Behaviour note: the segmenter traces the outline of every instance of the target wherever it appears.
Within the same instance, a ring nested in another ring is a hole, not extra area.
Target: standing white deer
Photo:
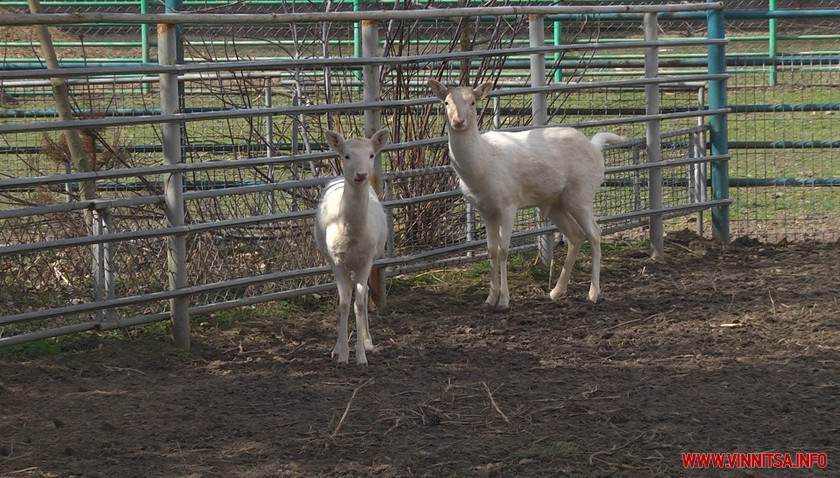
[[[368,280],[374,260],[383,256],[387,235],[386,215],[370,183],[374,173],[374,157],[387,144],[390,132],[387,128],[375,133],[371,139],[361,138],[346,139],[340,134],[329,130],[325,132],[329,146],[343,158],[343,178],[338,178],[329,183],[322,193],[315,219],[315,238],[317,246],[328,262],[334,274],[339,294],[339,321],[338,338],[331,355],[338,356],[338,363],[347,363],[349,358],[348,323],[352,293],[355,286],[356,347],[355,352],[357,363],[367,365],[366,351],[373,351],[373,343],[369,332],[368,311]]]
[[[478,128],[476,103],[486,97],[492,88],[492,83],[485,83],[475,88],[467,87],[448,88],[436,80],[430,80],[429,85],[433,93],[444,103],[449,127],[449,152],[451,163],[459,178],[462,192],[478,210],[486,224],[489,259],[491,263],[490,290],[484,307],[509,308],[509,293],[507,279],[507,260],[516,211],[523,208],[538,206],[541,217],[550,219],[568,239],[568,250],[561,274],[550,294],[551,300],[557,300],[566,293],[572,270],[584,239],[589,240],[592,251],[592,267],[589,300],[596,302],[600,292],[600,229],[593,211],[594,198],[603,180],[605,167],[602,150],[605,145],[619,143],[625,138],[611,133],[598,133],[591,140],[578,130],[565,127],[538,128],[516,132],[491,131],[480,133]]]

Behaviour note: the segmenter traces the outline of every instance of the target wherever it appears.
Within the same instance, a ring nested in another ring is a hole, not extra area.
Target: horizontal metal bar
[[[205,14],[201,13],[145,14],[89,12],[43,14],[19,14],[7,13],[0,16],[0,26],[41,25],[65,25],[86,23],[145,24],[197,24],[206,25],[255,24],[334,22],[355,22],[369,20],[415,20],[472,17],[486,15],[498,16],[513,15],[550,15],[569,14],[646,13],[718,10],[724,9],[722,1],[709,3],[681,4],[591,6],[519,6],[456,8],[413,10],[389,10],[248,14]]]
[[[143,177],[174,172],[190,172],[227,169],[244,169],[263,166],[280,165],[328,159],[336,156],[336,152],[326,152],[234,160],[228,160],[210,161],[198,163],[182,163],[174,165],[166,165],[66,174],[5,179],[0,180],[0,190],[11,190],[34,186],[92,180],[96,181],[129,177]],[[413,141],[389,144],[382,150],[387,151],[416,147],[442,145],[447,142],[447,137],[440,137]],[[89,203],[79,209],[90,207]],[[0,211],[0,218],[2,218],[3,211]],[[318,144],[310,142],[310,146]],[[395,172],[385,174],[399,174]]]
[[[85,180],[111,179],[121,177],[135,177],[168,172],[191,171],[247,167],[262,165],[277,164],[324,159],[334,156],[334,152],[313,154],[228,161],[215,161],[203,163],[186,163],[175,165],[138,168],[57,175],[26,178],[17,178],[0,180],[0,190],[55,183],[62,183]],[[689,111],[640,116],[636,117],[566,123],[562,125],[546,125],[541,127],[570,127],[585,128],[641,122],[656,119],[662,120],[715,115],[728,113],[729,109],[716,109],[718,110]],[[388,145],[385,150],[402,149],[409,146],[439,145],[447,142],[449,137],[442,137]],[[503,131],[519,131],[534,128],[531,126],[504,129]]]
[[[747,105],[730,105],[731,113],[780,112],[803,112],[840,111],[840,102],[836,103],[807,103],[801,104]]]
[[[550,85],[541,87],[510,88],[493,92],[491,96],[500,96],[512,94],[530,94],[534,92],[549,92],[570,91],[587,88],[600,88],[604,87],[623,88],[653,84],[665,85],[670,84],[681,86],[702,82],[729,78],[726,74],[718,75],[700,74],[698,75],[683,75],[676,77],[644,78],[640,79],[574,83]],[[371,107],[373,104],[363,103],[342,103],[326,105],[308,105],[296,107],[259,108],[235,110],[227,109],[198,109],[191,111],[189,116],[196,116],[195,120],[241,117],[245,111],[252,115],[293,114],[334,111],[338,108],[354,109]],[[50,125],[49,129],[65,129],[70,126],[87,127],[144,123],[151,124],[168,121],[160,115],[135,116],[128,122],[115,121],[111,118],[100,118],[88,120],[76,120],[67,124],[58,122],[44,123]],[[383,107],[412,106],[414,100],[398,100],[387,102],[380,102]],[[169,121],[182,121],[186,113],[172,115]],[[500,55],[500,50],[486,50],[482,53],[493,55]],[[387,58],[374,58],[372,63],[380,64]],[[19,128],[5,128],[0,131],[17,132]],[[232,62],[227,65],[240,66],[245,62]],[[226,112],[230,112],[230,116],[214,114]],[[54,71],[39,70],[38,72],[46,74]],[[483,52],[467,52],[472,56]],[[68,69],[60,69],[53,72],[60,73]],[[420,105],[435,101],[431,101],[421,101]],[[38,131],[44,128],[34,128],[30,131]],[[149,118],[154,118],[154,120],[145,121]],[[318,108],[329,108],[324,110]],[[446,56],[459,54],[455,53]]]
[[[183,163],[172,165],[164,165],[123,169],[99,171],[19,178],[4,179],[0,180],[0,190],[30,186],[71,182],[89,180],[102,180],[126,177],[142,177],[160,174],[178,172],[191,172],[224,169],[243,169],[260,166],[278,165],[298,162],[328,159],[336,156],[335,152],[323,152],[306,154],[222,161],[210,161],[198,163]]]
[[[273,182],[257,180],[185,180],[184,188],[187,195],[186,200],[192,200],[243,194],[253,194],[292,188],[319,185],[333,179],[326,177],[309,184],[286,185],[284,181]],[[5,219],[88,209],[100,209],[107,205],[112,208],[163,203],[163,196],[144,196],[127,198],[103,199],[29,207],[18,209],[0,211],[0,219]],[[163,181],[135,181],[131,182],[97,182],[97,191],[140,191],[152,188],[162,188]],[[446,172],[455,173],[450,165],[437,167],[408,170],[382,174],[383,180],[389,180],[399,177],[406,178]],[[644,138],[639,141],[629,141],[620,145],[607,145],[604,150],[628,148],[634,146],[644,150]],[[3,189],[10,192],[31,192],[35,186],[27,188]],[[702,159],[698,157],[697,162],[717,160],[721,158]],[[631,170],[644,169],[644,166],[629,166]],[[670,163],[661,165],[662,167],[674,165]],[[607,173],[620,171],[607,169]],[[274,184],[281,184],[285,186],[281,188]],[[685,161],[693,162],[691,158]],[[660,167],[653,165],[648,167]]]
[[[66,335],[74,334],[98,329],[100,322],[94,321],[91,321],[82,323],[30,332],[15,335],[7,337],[0,337],[0,347],[20,344],[37,340],[51,338]]]
[[[72,305],[45,310],[33,311],[0,317],[0,325],[6,325],[25,321],[38,320],[63,315],[67,315],[91,312],[99,310],[165,300],[240,286],[256,284],[264,282],[292,279],[330,272],[330,268],[326,266],[319,266],[289,271],[283,271],[227,281],[221,283],[217,283],[194,286],[173,290],[147,293],[140,295]]]
[[[690,213],[712,207],[731,203],[730,199],[725,200],[707,201],[685,205],[671,206],[658,209],[637,211],[615,215],[598,217],[598,222],[607,223],[637,217],[664,214]],[[409,263],[453,253],[487,246],[486,239],[464,242],[443,248],[403,257],[383,259],[375,262],[376,265],[384,265],[391,266]],[[550,225],[514,232],[511,236],[511,240],[523,239],[559,231],[554,225]]]
[[[47,72],[54,72],[53,76],[68,77],[92,77],[98,79],[112,75],[118,75],[139,78],[145,74],[167,69],[177,72],[184,70],[218,71],[247,70],[246,68],[257,68],[256,73],[274,66],[269,63],[281,62],[294,64],[283,67],[283,72],[273,75],[278,78],[293,78],[295,69],[331,66],[336,68],[336,73],[348,76],[362,68],[364,64],[374,62],[373,57],[328,58],[288,59],[265,58],[236,62],[242,66],[221,68],[235,62],[201,62],[170,66],[160,66],[129,59],[121,60],[118,65],[105,60],[101,61],[67,59],[60,62],[61,69],[33,69],[37,61],[26,63],[19,60],[14,62],[0,61],[0,80],[11,78],[18,83],[25,78],[42,79],[50,76]],[[672,47],[723,44],[728,40],[664,40],[659,42],[647,41],[636,41],[628,43],[603,43],[511,48],[502,50],[476,50],[465,52],[441,53],[407,57],[389,57],[381,63],[390,66],[392,70],[414,64],[417,69],[437,69],[446,64],[456,67],[468,63],[473,66],[481,66],[481,58],[491,56],[514,56],[499,62],[503,67],[514,69],[527,69],[528,61],[519,54],[521,50],[529,49],[530,53],[553,53],[577,50],[596,51],[606,49],[638,49],[651,46]],[[626,68],[640,67],[644,63],[640,56],[630,55],[619,57],[611,55],[588,57],[570,55],[558,61],[549,58],[545,60],[546,67],[559,67],[568,68],[578,66]],[[704,57],[698,55],[662,56],[659,63],[660,67],[705,66]],[[750,58],[744,55],[753,55],[766,60],[769,56],[753,53],[739,56],[731,53],[732,63],[737,64],[739,58]],[[794,60],[780,58],[779,63],[799,64]],[[819,57],[824,64],[832,64],[831,57]]]
[[[754,20],[777,19],[792,19],[815,18],[840,18],[840,9],[809,9],[805,10],[724,10],[724,18],[731,20]]]
[[[239,167],[251,167],[256,165],[279,164],[272,158],[258,158],[247,160],[210,162],[206,163],[187,163],[176,165],[71,174],[41,177],[0,180],[0,189],[12,189],[30,186],[94,179],[142,176],[172,171],[190,171]],[[144,196],[140,197],[91,200],[7,210],[0,210],[0,220],[54,213],[65,213],[78,210],[129,207],[142,205],[159,204],[163,202],[163,196]],[[332,177],[293,180],[206,191],[193,191],[185,193],[185,200],[193,200],[221,196],[285,190],[294,188],[319,186],[333,179]],[[385,180],[452,171],[450,164],[438,167],[388,172],[382,175]],[[448,142],[447,136],[412,142],[390,144],[386,149],[404,149],[408,147],[435,145],[442,147]],[[630,122],[626,118],[622,119],[552,125],[544,127],[565,127],[570,126],[589,127]],[[707,126],[697,126],[664,132],[663,139],[689,134],[706,130]],[[641,145],[644,138],[634,138],[621,145],[607,146],[605,150]],[[323,153],[315,155],[296,157],[296,162],[316,157],[320,159],[331,157],[335,153]],[[638,170],[656,166],[635,165],[625,170]],[[673,119],[684,115],[662,115],[662,119]],[[509,128],[501,131],[527,130],[531,126],[520,128]],[[707,111],[702,114],[718,114],[714,111]],[[642,117],[634,121],[646,121],[647,117]],[[692,112],[691,116],[696,116],[698,112]],[[606,172],[620,172],[609,169]],[[0,256],[4,253],[0,247]]]
[[[0,338],[0,347],[19,344],[35,340],[54,337],[93,330],[108,330],[167,320],[171,315],[167,312],[124,318],[114,322],[91,321],[78,324],[26,333]],[[282,300],[306,294],[325,292],[335,289],[335,282],[243,298],[235,300],[195,306],[189,309],[191,316],[209,314],[216,311],[251,305],[271,301]],[[426,258],[431,258],[471,249],[486,247],[486,240],[479,240],[436,251],[434,255],[412,256],[410,260],[388,265],[386,270],[389,276],[427,268],[429,263],[418,262]],[[478,261],[486,258],[487,254],[479,252],[470,257],[462,256],[435,261],[435,264],[446,265]],[[535,249],[534,244],[511,247],[511,253],[518,253]],[[537,235],[549,232],[553,229],[550,225],[528,235]],[[698,207],[689,207],[684,213],[693,212]],[[233,287],[227,283],[216,283],[220,286],[225,284],[224,288]],[[251,285],[268,281],[261,279],[257,282]],[[606,225],[605,231],[613,231]],[[525,238],[524,234],[519,234],[518,238]],[[48,318],[56,315],[49,315],[41,318]],[[384,265],[381,261],[376,265]]]
[[[555,53],[574,50],[633,49],[652,47],[673,47],[699,45],[725,44],[728,40],[669,40],[647,41],[640,40],[617,43],[585,43],[497,49],[448,52],[396,57],[361,57],[299,58],[218,62],[207,62],[171,65],[143,64],[119,66],[85,67],[50,69],[39,68],[35,69],[0,71],[0,80],[11,80],[62,77],[131,75],[206,73],[218,71],[267,71],[290,70],[325,67],[361,67],[367,65],[375,65],[404,66],[410,64],[424,65],[435,62],[502,56],[506,57],[542,53]]]
[[[234,227],[244,227],[290,220],[297,220],[312,217],[317,213],[313,208],[305,210],[216,221],[180,226],[77,237],[30,243],[0,246],[0,256],[40,251],[61,248],[153,238],[157,239],[180,234],[193,234]],[[231,194],[229,189],[238,189],[239,194],[262,192],[308,186],[317,186],[331,181],[335,177],[324,177],[255,186],[244,186],[236,188],[185,193],[183,198],[187,201]],[[383,205],[391,208],[428,201],[437,200],[460,195],[459,189],[407,198],[384,201]],[[8,211],[0,211],[0,219],[30,216],[31,208]],[[101,200],[88,201],[101,208],[106,204],[111,205],[117,201]],[[162,196],[156,196],[156,202],[163,202]]]
[[[422,176],[450,172],[454,172],[454,170],[450,164],[447,165],[432,167],[407,170],[400,170],[382,173],[382,178],[385,180],[389,180]],[[442,139],[441,143],[445,143],[447,142],[446,138],[440,138]]]
[[[710,116],[725,114],[729,112],[728,108],[697,111],[676,112],[651,115],[635,116],[631,118],[618,118],[602,120],[571,122],[560,125],[553,124],[553,125],[538,126],[535,128],[563,127],[590,128],[600,126],[617,125],[641,122],[652,120],[666,120]],[[521,131],[534,128],[534,126],[524,126],[520,127],[504,129],[504,131]]]
[[[732,66],[797,66],[804,67],[814,65],[833,65],[840,64],[840,56],[834,55],[829,56],[810,56],[780,57],[758,56],[757,57],[729,56],[726,57],[726,63],[727,67]]]
[[[568,83],[539,86],[530,86],[515,88],[508,88],[491,92],[489,96],[523,95],[537,93],[549,93],[567,91],[575,91],[583,89],[592,89],[607,88],[616,89],[654,85],[660,85],[677,84],[681,86],[688,83],[721,80],[726,80],[730,78],[730,74],[697,74],[699,75],[667,76],[652,78],[643,78],[624,80],[614,80]]]
[[[160,239],[174,235],[196,233],[225,228],[251,226],[276,222],[282,220],[287,220],[311,217],[315,214],[315,210],[310,209],[302,211],[298,211],[267,215],[254,216],[196,224],[156,229],[148,229],[144,230],[60,239],[31,243],[0,246],[0,256],[67,247],[73,247],[105,243],[144,239]]]
[[[729,178],[729,187],[836,187],[840,186],[840,178],[836,177],[806,178],[781,177],[777,178]]]
[[[309,114],[354,111],[372,108],[390,108],[420,106],[439,103],[435,96],[411,99],[369,102],[326,104],[316,105],[242,109],[219,111],[208,111],[188,114],[182,113],[159,115],[124,117],[118,119],[104,118],[36,123],[0,125],[0,134],[52,131],[82,128],[122,126],[144,124],[156,124],[244,118],[250,118],[256,116]],[[685,77],[663,77],[643,79],[577,83],[528,88],[512,88],[491,93],[490,96],[501,96],[519,94],[529,94],[541,92],[556,92],[605,87],[617,88],[653,84],[664,84],[687,81]],[[726,79],[729,75],[697,75],[689,78],[712,80]]]
[[[62,315],[69,315],[158,301],[233,288],[259,284],[267,282],[305,277],[330,272],[329,266],[319,266],[290,271],[285,271],[184,288],[172,291],[153,292],[137,296],[133,296],[16,314],[0,318],[0,326],[19,322],[39,320]],[[464,242],[447,247],[402,257],[381,259],[374,263],[378,266],[397,266],[457,252],[486,246],[486,239],[474,241]],[[712,207],[731,203],[730,199],[667,207],[653,210],[635,211],[616,215],[599,217],[599,222],[608,222],[658,214],[681,213],[688,213]],[[512,240],[522,239],[556,231],[555,226],[546,226],[512,233]],[[69,327],[80,327],[80,330],[89,330],[101,327],[98,322]],[[204,310],[213,310],[219,304],[210,304]],[[285,291],[276,294],[292,294],[296,291]],[[11,344],[0,339],[0,345]],[[126,326],[124,321],[115,326]],[[244,298],[240,305],[247,305]],[[330,284],[324,288],[332,288]]]
[[[279,164],[290,159],[284,158],[260,158],[231,161],[216,161],[204,163],[186,163],[175,165],[69,174],[52,176],[0,180],[0,189],[8,190],[30,186],[78,181],[91,179],[98,180],[125,177],[138,177],[168,172],[191,171],[232,168],[243,168],[273,164]],[[129,198],[102,199],[23,208],[10,210],[0,210],[0,219],[7,219],[54,213],[64,213],[77,210],[95,209],[104,207],[119,208],[162,203],[162,196],[145,196]],[[222,195],[245,194],[266,191],[277,191],[300,187],[311,187],[326,183],[333,178],[319,178],[315,179],[284,181],[244,187],[251,189],[232,190],[228,188],[215,192],[185,192],[185,199],[192,200]],[[424,168],[413,170],[388,172],[383,175],[383,179],[391,179],[443,172],[452,170],[450,164],[433,168]],[[562,125],[548,125],[544,127],[588,127],[646,121],[648,116],[635,119],[622,118],[614,120],[603,120],[588,122],[569,123]],[[444,146],[448,140],[447,136],[408,142],[389,144],[385,150],[405,149],[409,147],[426,146]],[[663,139],[689,134],[706,130],[707,126],[697,126],[664,132]],[[296,161],[332,158],[334,152],[289,157]],[[641,144],[644,138],[636,138],[616,146],[608,146],[605,150],[614,149]],[[719,114],[726,110],[691,112],[688,116]],[[687,113],[660,115],[661,120],[685,117]],[[531,126],[518,128],[508,128],[501,131],[528,130]],[[645,166],[637,166],[638,170]]]
[[[400,199],[386,200],[381,201],[382,205],[387,208],[392,208],[411,205],[419,203],[444,199],[455,197],[461,197],[462,195],[460,189],[455,189],[453,190],[440,192]]]
[[[293,279],[332,272],[328,266],[319,266],[291,271],[285,271],[184,288],[176,290],[156,292],[140,295],[74,305],[51,309],[27,312],[4,317],[0,317],[0,326],[19,322],[40,320],[62,315],[69,315],[158,301],[239,287],[254,285],[281,280]],[[466,249],[480,247],[486,244],[486,240],[460,244],[456,246],[398,258],[382,259],[375,262],[376,266],[383,266],[410,262]],[[529,231],[514,233],[511,238],[525,237],[547,231],[547,227],[533,232]]]
[[[719,200],[712,200],[688,204],[688,205],[671,206],[654,209],[648,209],[606,216],[602,216],[598,218],[598,222],[611,222],[635,218],[644,216],[672,214],[673,213],[690,213],[716,206],[724,206],[732,203],[732,199],[721,199]]]
[[[818,141],[806,140],[804,141],[732,141],[728,143],[730,149],[807,149],[840,148],[840,140],[834,141]]]
[[[487,243],[486,238],[481,240],[467,241],[441,248],[401,257],[380,259],[375,262],[374,265],[393,266],[411,263],[457,252],[486,247]],[[544,226],[542,227],[519,231],[514,231],[511,235],[511,241],[526,238],[533,237],[557,230],[552,226]]]
[[[289,78],[289,72],[265,71],[246,71],[234,73],[219,72],[210,72],[186,73],[179,75],[179,80],[187,82],[228,80],[233,79],[273,79],[272,85],[294,85],[295,81]],[[160,75],[130,74],[111,73],[108,77],[96,76],[92,77],[88,76],[81,78],[65,78],[69,86],[106,85],[140,83],[159,83]],[[38,86],[51,89],[51,83],[49,79],[22,79],[20,80],[8,80],[3,82],[4,87],[8,89],[21,87],[29,88]],[[0,62],[1,67],[9,64]],[[138,63],[147,66],[153,67],[154,65]],[[113,67],[104,67],[110,71]],[[38,68],[38,72],[45,71]],[[341,83],[336,80],[336,84]]]
[[[684,158],[669,160],[663,160],[652,163],[644,163],[610,167],[606,167],[605,174],[613,174],[633,171],[637,171],[659,169],[684,165],[716,161],[727,160],[731,159],[731,155],[728,154],[724,155],[717,155],[694,157]]]
[[[103,118],[49,122],[41,123],[0,125],[0,134],[53,131],[83,128],[97,128],[136,125],[147,125],[171,123],[248,118],[256,116],[309,114],[360,111],[367,108],[405,107],[418,106],[434,103],[438,99],[426,98],[372,102],[325,104],[301,106],[286,106],[270,108],[237,109],[220,111],[208,111],[193,113],[181,113],[161,115],[135,116],[116,118]]]
[[[315,210],[308,210],[225,220],[167,228],[153,229],[60,239],[32,243],[8,245],[0,247],[0,256],[14,254],[26,253],[66,247],[74,247],[104,243],[166,237],[179,234],[192,234],[233,227],[243,227],[288,220],[302,219],[314,216]],[[729,159],[727,155],[664,161],[659,163],[645,163],[607,168],[607,174],[629,171],[668,167],[701,162]],[[258,186],[244,186],[238,189],[249,192],[259,192],[281,188],[285,189],[304,186],[315,186],[326,183],[334,178],[315,178],[310,179]],[[458,196],[460,190],[454,190],[382,202],[387,207],[395,207]],[[217,195],[224,195],[228,190],[185,193],[185,199],[190,200]],[[19,217],[24,214],[28,216],[33,214],[32,208],[12,211],[0,211],[0,217]],[[99,200],[91,202],[102,207],[102,203],[112,203],[117,201]],[[68,205],[56,205],[67,210]],[[158,203],[163,198],[157,198]]]

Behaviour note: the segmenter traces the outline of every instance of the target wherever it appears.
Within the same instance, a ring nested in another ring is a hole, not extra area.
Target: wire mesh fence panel
[[[533,125],[531,62],[528,52],[510,53],[530,43],[527,15],[477,16],[433,20],[389,19],[377,23],[382,62],[378,71],[379,96],[367,104],[362,61],[357,61],[359,24],[342,21],[279,23],[268,25],[189,24],[182,27],[185,63],[208,68],[179,73],[180,142],[174,152],[164,147],[161,89],[157,73],[76,75],[69,80],[74,112],[81,120],[111,120],[81,130],[88,165],[96,175],[96,201],[80,196],[81,176],[58,180],[72,162],[60,131],[1,134],[0,149],[9,160],[0,172],[0,181],[47,176],[15,187],[0,187],[0,212],[15,217],[2,220],[2,246],[19,248],[59,239],[85,240],[70,247],[3,255],[3,263],[27,289],[3,299],[14,305],[9,314],[44,313],[52,327],[89,322],[106,328],[104,315],[136,323],[167,318],[173,297],[189,296],[193,312],[241,305],[326,286],[333,280],[312,240],[313,215],[323,183],[341,172],[341,161],[327,151],[323,130],[334,129],[347,136],[370,135],[364,110],[379,110],[381,126],[391,128],[393,144],[382,153],[383,197],[393,226],[387,258],[391,273],[479,257],[486,232],[482,219],[457,190],[458,178],[448,166],[445,114],[426,86],[432,77],[450,85],[496,83],[496,91],[478,106],[481,130]],[[574,125],[583,122],[586,135],[608,130],[636,140],[624,148],[606,150],[607,168],[646,164],[645,122],[627,120],[646,114],[644,85],[623,85],[620,80],[639,80],[645,47],[582,48],[579,44],[606,38],[640,40],[640,22],[564,22],[561,26],[547,20],[544,33],[550,45],[559,27],[561,43],[577,43],[579,47],[546,53],[547,122]],[[662,161],[674,163],[662,169],[663,206],[677,208],[699,202],[705,188],[689,160],[705,155],[705,148],[694,144],[706,131],[682,131],[697,126],[705,80],[661,86],[659,100],[662,114],[685,114],[663,121]],[[596,203],[597,215],[610,219],[605,227],[614,230],[641,225],[651,204],[650,170],[624,170],[608,175]],[[57,120],[50,83],[42,80],[3,81],[5,100],[1,127]],[[225,14],[353,10],[353,3],[287,2],[216,2],[184,1],[184,12]],[[662,51],[662,76],[697,75],[703,44]],[[186,290],[173,289],[168,272],[172,239],[183,238],[186,245]],[[542,226],[536,209],[528,206],[516,218],[517,247],[534,248],[534,229]],[[98,317],[95,310],[51,315],[45,310],[76,299],[79,305],[102,303]],[[122,35],[134,42],[141,28],[105,25],[97,35]],[[91,65],[108,63],[79,43],[67,58],[82,58]],[[172,195],[183,197],[183,226],[170,224]],[[44,304],[25,303],[34,290],[60,290]],[[16,323],[13,330],[0,326],[0,339],[41,325]],[[20,215],[20,210],[39,206],[58,215]],[[159,169],[165,155],[183,161],[169,170]],[[93,35],[82,25],[52,30]],[[183,175],[183,188],[169,188],[173,174]],[[395,2],[382,5],[396,10],[422,7]],[[665,31],[682,39],[681,27],[665,24]],[[157,37],[146,41],[154,63]],[[163,12],[161,2],[152,2],[147,11]],[[587,85],[605,79],[614,80],[612,85]],[[610,124],[585,126],[598,119]],[[428,60],[415,57],[446,53]],[[440,8],[459,4],[441,1]]]
[[[765,71],[739,72],[730,79],[730,103],[743,106],[730,115],[730,140],[734,143],[731,173],[735,187],[730,190],[734,203],[732,210],[732,228],[735,233],[773,241],[811,239],[832,241],[838,239],[837,205],[840,200],[840,123],[840,95],[836,86],[840,83],[840,73],[836,68],[788,57],[792,60],[778,69],[776,86],[770,86]]]

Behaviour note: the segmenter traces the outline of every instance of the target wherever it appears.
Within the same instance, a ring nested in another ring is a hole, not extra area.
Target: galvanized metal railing
[[[257,194],[272,198],[278,193],[316,188],[329,177],[283,180],[244,182],[209,190],[189,189],[185,173],[305,164],[333,156],[323,151],[276,155],[275,142],[269,141],[264,158],[184,163],[184,125],[198,121],[310,116],[363,113],[365,135],[381,126],[381,111],[431,106],[438,100],[422,95],[412,99],[380,100],[380,66],[409,64],[431,75],[430,65],[474,58],[529,54],[531,80],[523,87],[506,87],[492,93],[492,98],[530,96],[532,127],[546,127],[549,108],[545,96],[588,89],[643,88],[647,94],[645,115],[578,121],[570,125],[585,128],[646,124],[646,139],[630,141],[622,153],[633,156],[627,164],[609,166],[605,187],[631,188],[634,206],[602,215],[601,222],[619,229],[649,223],[654,254],[661,254],[663,218],[715,208],[715,236],[726,242],[725,215],[729,202],[721,185],[726,184],[725,65],[719,60],[708,74],[659,76],[657,50],[667,45],[706,45],[718,60],[724,57],[724,32],[712,28],[709,40],[657,40],[657,12],[709,11],[713,20],[719,19],[721,3],[608,7],[506,7],[411,11],[305,13],[284,15],[127,14],[24,15],[0,17],[0,24],[72,24],[98,21],[118,24],[159,23],[159,65],[1,71],[0,81],[42,80],[46,78],[86,78],[104,75],[157,75],[160,92],[159,114],[1,124],[0,135],[43,133],[58,130],[160,124],[162,165],[0,180],[0,193],[54,185],[162,175],[161,192],[134,197],[99,198],[0,210],[0,221],[20,220],[75,211],[91,211],[94,218],[88,233],[75,237],[56,237],[37,241],[0,244],[0,257],[8,258],[83,247],[92,249],[92,300],[69,305],[55,304],[0,315],[0,346],[85,330],[101,330],[171,319],[176,345],[189,348],[189,315],[331,289],[328,282],[208,303],[191,304],[191,298],[214,291],[237,290],[280,281],[324,276],[328,269],[317,263],[245,277],[191,284],[188,272],[190,241],[202,234],[280,224],[297,225],[313,217],[313,209],[274,210],[266,214],[201,222],[187,222],[187,203]],[[177,40],[174,25],[199,22],[213,24],[295,22],[361,22],[362,58],[253,61],[177,65]],[[351,65],[361,69],[362,100],[347,103],[274,106],[270,101],[258,108],[221,108],[208,111],[184,112],[179,84],[189,75],[218,71],[263,73],[276,68],[317,66],[326,70]],[[592,12],[642,15],[645,24],[646,40],[609,44],[610,49],[640,49],[645,52],[646,76],[640,79],[544,85],[546,55],[568,50],[607,48],[599,44],[541,46],[546,40],[540,35],[547,15],[562,14],[578,15]],[[376,22],[383,19],[457,18],[481,15],[528,15],[533,25],[530,48],[432,54],[422,57],[381,57]],[[165,239],[166,259],[167,289],[120,296],[116,282],[115,245],[148,239]],[[485,245],[475,223],[462,240],[449,244],[436,244],[415,252],[397,253],[394,225],[389,240],[389,257],[376,263],[394,274],[431,266],[481,259],[482,253],[466,254]],[[397,222],[400,209],[442,201],[461,201],[458,190],[436,191],[395,199],[394,182],[409,178],[452,173],[444,166],[406,171],[381,169],[379,176],[391,217]],[[683,87],[687,81],[710,85],[710,106],[663,113],[658,102],[660,88]],[[165,226],[115,232],[112,221],[115,210],[153,206],[162,208],[166,218]],[[539,237],[544,260],[551,260],[554,227],[536,224],[520,228],[514,236],[520,250],[535,248],[534,243],[522,240]],[[711,118],[711,155],[703,147],[706,126],[662,132],[662,121]],[[388,155],[427,147],[445,148],[445,136],[404,140],[386,147]],[[664,204],[662,187],[691,188],[691,202]],[[127,307],[167,301],[169,310],[126,316],[118,311]],[[680,157],[663,159],[660,145],[675,138],[688,138]],[[705,199],[705,184],[697,179],[700,164],[712,163],[712,200]],[[460,224],[472,213],[457,203],[452,212]],[[682,171],[679,180],[661,175],[663,169]],[[47,319],[60,321],[56,326],[40,327]],[[295,240],[307,240],[302,232]],[[76,318],[68,324],[62,317]]]

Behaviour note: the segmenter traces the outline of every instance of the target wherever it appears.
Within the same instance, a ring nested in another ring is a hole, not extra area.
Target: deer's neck
[[[453,167],[461,179],[469,183],[484,176],[487,165],[487,160],[492,158],[487,158],[487,143],[479,133],[478,126],[475,125],[465,130],[458,131],[450,129],[449,134],[449,149],[451,162]]]
[[[345,180],[344,189],[340,207],[340,217],[346,231],[352,234],[357,231],[363,231],[366,227],[368,207],[370,199],[368,189],[370,185],[366,183],[361,185],[357,185],[348,180]]]

